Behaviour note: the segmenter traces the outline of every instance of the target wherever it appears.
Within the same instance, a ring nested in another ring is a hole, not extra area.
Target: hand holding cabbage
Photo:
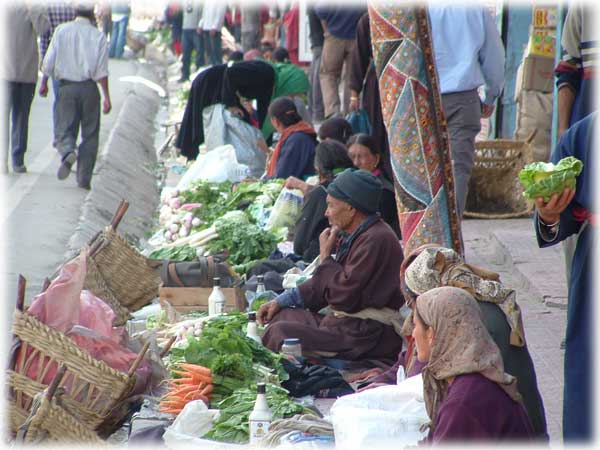
[[[537,162],[529,164],[522,169],[519,174],[519,178],[524,189],[523,195],[527,198],[532,199],[543,197],[545,203],[549,202],[552,195],[556,194],[560,195],[566,188],[574,190],[576,185],[576,178],[581,172],[583,167],[583,163],[575,157],[566,157],[559,161],[556,165],[551,163]]]

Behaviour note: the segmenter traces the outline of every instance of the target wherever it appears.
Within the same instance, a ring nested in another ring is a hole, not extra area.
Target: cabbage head
[[[538,197],[543,197],[545,202],[548,202],[551,196],[555,193],[561,194],[565,188],[574,189],[576,184],[576,178],[581,172],[584,164],[578,159],[574,157],[567,157],[560,160],[556,165],[552,163],[537,162],[529,164],[522,169],[519,174],[519,179],[524,189],[523,195],[529,199],[534,199]]]

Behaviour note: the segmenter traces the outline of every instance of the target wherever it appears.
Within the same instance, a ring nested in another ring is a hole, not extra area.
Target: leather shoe
[[[62,180],[66,179],[69,175],[71,171],[72,166],[76,161],[76,156],[74,152],[71,152],[64,158],[58,170],[57,174],[58,180]]]
[[[26,173],[27,171],[26,166],[22,164],[20,165],[13,165],[13,172],[16,173]]]

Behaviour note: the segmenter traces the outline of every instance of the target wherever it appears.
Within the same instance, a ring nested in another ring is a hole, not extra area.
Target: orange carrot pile
[[[187,403],[194,400],[201,400],[208,405],[213,389],[212,377],[210,369],[198,365],[183,363],[176,364],[182,370],[173,370],[172,373],[182,378],[174,378],[169,380],[169,392],[161,398],[160,407],[160,411],[166,413],[179,414]]]

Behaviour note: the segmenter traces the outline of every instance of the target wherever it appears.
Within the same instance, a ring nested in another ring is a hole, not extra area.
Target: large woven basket
[[[60,404],[60,400],[54,399],[48,399],[41,395],[41,400],[39,405],[28,419],[26,425],[27,431],[23,441],[28,444],[36,444],[42,442],[46,443],[100,445],[105,443],[98,435],[98,434],[84,425],[75,417],[67,412]]]
[[[159,275],[148,263],[146,259],[109,225],[96,238],[90,245],[92,249],[88,261],[88,269],[83,289],[88,289],[111,305],[117,314],[117,325],[121,325],[129,318],[129,311],[134,311],[142,307],[158,296],[158,290],[161,280]]]
[[[30,315],[17,309],[14,314],[13,325],[13,333],[22,342],[15,358],[14,367],[8,370],[8,382],[12,392],[11,399],[11,428],[14,433],[24,422],[31,411],[34,397],[48,387],[47,377],[50,370],[63,364],[67,369],[59,387],[65,390],[61,398],[61,407],[89,430],[107,429],[106,424],[114,424],[124,417],[128,410],[122,402],[130,392],[135,382],[134,372],[145,351],[140,353],[129,374],[115,370],[103,362],[94,358],[85,350],[79,347],[66,335],[49,327]],[[34,363],[37,364],[33,374],[28,374]]]
[[[492,219],[500,219],[513,218],[530,215],[533,210],[533,203],[523,197],[523,190],[518,178],[519,171],[527,164],[532,162],[531,137],[526,141],[519,141],[502,139],[476,142],[474,166],[472,171],[464,216],[473,218]]]

